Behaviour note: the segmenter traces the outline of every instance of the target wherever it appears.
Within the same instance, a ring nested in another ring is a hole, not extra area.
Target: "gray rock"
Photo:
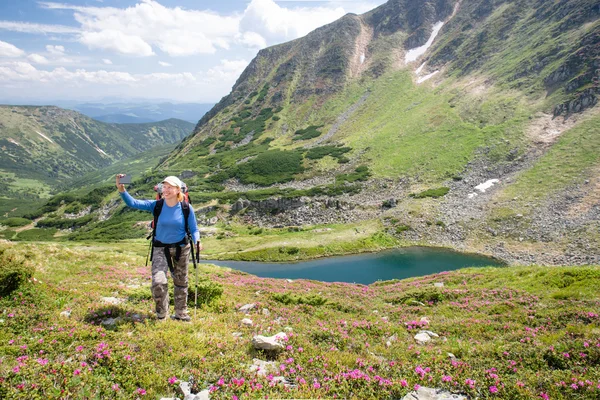
[[[420,332],[414,336],[414,339],[420,344],[424,344],[430,341],[431,339],[431,337],[427,334],[423,332]]]
[[[113,297],[102,297],[100,300],[105,303],[107,304],[118,305],[123,303],[126,301],[123,299],[121,299]]]
[[[240,307],[238,311],[246,313],[247,312],[255,308],[256,304],[254,303],[250,303],[252,304],[247,304],[241,307]]]
[[[253,364],[249,367],[249,372],[256,372],[257,375],[262,376],[266,376],[269,374],[277,373],[278,371],[277,363],[273,361],[264,361],[257,358],[253,359]]]
[[[444,389],[429,388],[425,387],[421,387],[416,391],[411,392],[402,398],[402,400],[467,400],[467,396],[460,394],[454,394]]]
[[[258,349],[274,351],[272,350],[282,350],[285,346],[280,342],[287,338],[287,336],[284,332],[280,332],[275,335],[269,337],[261,335],[254,336],[252,340],[252,345],[253,343],[254,348]]]
[[[242,325],[250,327],[253,326],[253,322],[252,320],[248,318],[245,318],[241,320],[241,323]]]
[[[71,312],[70,310],[66,310],[60,313],[61,318],[62,317],[64,317],[69,318],[71,316]]]
[[[207,389],[200,392],[196,394],[191,393],[190,385],[188,382],[182,381],[181,381],[179,385],[182,392],[183,392],[184,396],[184,400],[209,400],[209,390]]]

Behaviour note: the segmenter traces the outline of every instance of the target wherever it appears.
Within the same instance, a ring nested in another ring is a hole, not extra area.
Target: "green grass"
[[[515,212],[528,213],[530,208],[524,206],[529,203],[539,203],[549,196],[566,189],[572,185],[582,184],[584,180],[589,179],[593,170],[600,165],[600,138],[597,134],[600,130],[600,116],[597,115],[562,134],[554,145],[529,169],[520,174],[515,181],[505,189],[499,199],[505,201],[518,197],[517,203],[513,208]]]
[[[158,322],[152,318],[149,282],[150,269],[144,265],[144,250],[131,243],[95,244],[80,246],[53,244],[1,244],[3,255],[35,269],[34,278],[0,300],[2,311],[0,335],[0,393],[3,398],[149,398],[178,397],[176,380],[188,381],[192,376],[199,390],[212,388],[211,398],[328,398],[403,398],[417,385],[440,388],[478,398],[521,400],[538,398],[543,394],[558,400],[597,398],[600,378],[599,266],[471,268],[398,281],[380,282],[370,285],[262,278],[205,264],[200,266],[201,285],[212,300],[195,310],[191,300],[192,323]],[[251,340],[255,334],[272,335],[286,328],[288,339],[282,352],[268,354],[252,349]],[[275,362],[274,376],[283,376],[296,386],[270,385],[268,378],[249,371],[254,359]],[[253,327],[240,326],[239,306],[250,303],[259,304],[247,317],[253,320]],[[441,335],[425,345],[417,345],[413,337],[422,328]],[[127,300],[116,306],[104,303],[101,297],[115,297]],[[103,326],[102,321],[119,317],[114,327]],[[70,311],[70,317],[61,316],[62,311]]]
[[[388,74],[372,84],[371,92],[360,112],[355,113],[340,129],[334,137],[352,148],[354,154],[361,153],[361,160],[369,165],[375,177],[418,176],[426,182],[437,182],[459,174],[467,163],[476,157],[476,151],[485,146],[491,147],[496,159],[501,159],[511,148],[505,141],[513,142],[513,146],[518,146],[521,141],[523,117],[521,107],[517,101],[505,99],[488,99],[478,106],[482,110],[476,122],[461,118],[460,106],[469,102],[463,94],[455,93],[451,90],[432,90],[426,86],[414,86],[411,74],[405,70]],[[504,117],[498,120],[494,109],[510,103]]]

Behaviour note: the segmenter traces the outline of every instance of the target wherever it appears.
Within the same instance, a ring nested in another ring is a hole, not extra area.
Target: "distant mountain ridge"
[[[191,132],[193,124],[181,120],[171,119],[159,122],[139,124],[107,124],[92,119],[77,112],[52,106],[0,106],[0,146],[3,151],[0,160],[0,170],[18,177],[36,179],[48,183],[63,182],[102,167],[162,144],[176,143]]]
[[[66,108],[72,109],[100,121],[110,123],[134,123],[155,122],[164,120],[174,118],[190,122],[195,124],[214,104],[210,103],[176,103],[164,102],[160,103],[126,102],[120,103],[89,103],[73,104]]]

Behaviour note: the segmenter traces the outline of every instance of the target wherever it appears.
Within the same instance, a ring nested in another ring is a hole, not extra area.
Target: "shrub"
[[[243,164],[239,165],[235,174],[242,183],[253,183],[265,186],[275,183],[285,182],[293,179],[293,175],[299,173],[303,172],[302,159],[302,153],[298,151],[290,151],[272,150],[260,154],[255,158]]]
[[[142,301],[152,300],[152,297],[151,288],[147,286],[141,286],[143,287],[134,288],[127,291],[127,294],[128,300],[135,302]]]
[[[295,304],[303,304],[315,306],[319,306],[325,304],[328,300],[317,294],[299,295],[287,293],[276,293],[272,294],[272,298],[276,301],[282,303],[286,305]]]
[[[66,206],[64,210],[64,213],[69,214],[75,214],[79,212],[84,208],[82,204],[78,202],[73,202]]]
[[[279,253],[292,255],[297,254],[298,254],[300,250],[298,247],[293,247],[280,247],[279,249]]]
[[[327,146],[318,146],[320,147],[315,147],[308,150],[306,154],[306,158],[311,159],[320,159],[328,155],[335,158],[339,161],[342,155],[350,151],[352,149],[349,147]]]
[[[396,234],[400,234],[403,232],[407,231],[411,229],[411,227],[407,225],[402,224],[397,226],[396,226],[395,230]]]
[[[301,129],[295,132],[294,135],[293,139],[294,141],[299,140],[306,140],[311,139],[317,137],[321,135],[321,132],[317,130],[320,129],[323,125],[318,126],[312,125],[304,129]]]
[[[50,241],[54,240],[54,236],[58,229],[53,228],[47,229],[41,229],[35,228],[33,229],[25,230],[18,233],[16,237],[12,240],[21,241]]]
[[[197,287],[198,304],[209,304],[214,301],[219,299],[223,293],[223,289],[222,285],[216,282],[211,281],[206,278],[202,278],[194,288],[191,284],[188,290],[188,304],[195,304],[196,289]]]
[[[354,182],[359,181],[365,181],[369,178],[371,174],[367,166],[363,165],[356,168],[354,173],[348,174],[341,174],[336,177],[337,182],[338,181]]]
[[[431,189],[423,191],[419,193],[414,193],[410,194],[410,197],[417,198],[424,198],[428,197],[435,198],[441,197],[445,195],[449,192],[450,188],[446,187],[441,187],[439,188]]]
[[[437,303],[443,301],[445,298],[445,294],[441,291],[436,288],[424,288],[422,289],[418,289],[408,290],[400,295],[391,300],[391,304],[411,304],[415,302],[426,303]]]
[[[32,222],[31,221],[31,220],[24,218],[16,217],[12,217],[14,218],[9,218],[2,221],[0,221],[0,224],[3,225],[11,227],[17,227],[24,226]]]
[[[31,279],[35,271],[34,267],[25,263],[25,258],[12,254],[4,249],[0,249],[0,296],[6,296],[18,288]]]

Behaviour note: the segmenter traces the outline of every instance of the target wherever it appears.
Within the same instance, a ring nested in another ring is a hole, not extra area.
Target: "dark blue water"
[[[261,277],[297,279],[309,279],[330,282],[343,282],[367,284],[380,280],[402,279],[417,276],[421,276],[473,266],[499,266],[503,264],[493,259],[477,255],[460,253],[438,248],[412,247],[373,253],[349,256],[333,257],[295,263],[264,263],[258,262],[206,260],[202,262],[228,267],[246,272]]]

